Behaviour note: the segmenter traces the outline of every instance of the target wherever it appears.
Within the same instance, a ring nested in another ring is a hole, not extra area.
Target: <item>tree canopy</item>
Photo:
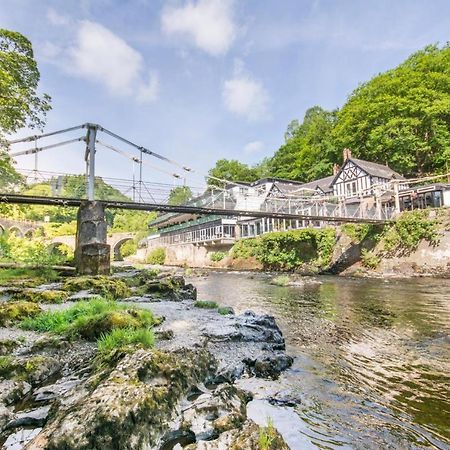
[[[224,183],[219,180],[222,180],[241,182],[249,182],[256,181],[260,176],[260,172],[257,167],[251,167],[236,160],[221,159],[217,161],[215,167],[209,170],[208,174],[211,178],[208,179],[208,185],[223,187]]]
[[[192,199],[193,195],[192,190],[187,186],[178,186],[173,188],[170,192],[168,200],[168,204],[171,205],[181,205],[186,203],[190,200]]]
[[[40,78],[40,74],[34,56],[31,42],[24,36],[17,32],[0,29],[0,129],[4,132],[14,132],[25,126],[32,128],[36,127],[41,128],[45,122],[45,115],[50,109],[50,98],[46,93],[40,97],[37,93],[37,89]]]
[[[450,43],[440,47],[433,45],[415,53],[396,68],[380,74],[355,89],[339,111],[327,111],[318,106],[308,109],[302,122],[294,118],[288,125],[284,136],[285,141],[272,157],[267,158],[254,168],[233,160],[219,160],[210,172],[213,176],[234,181],[253,181],[259,177],[272,177],[297,180],[306,182],[331,175],[333,165],[342,163],[342,150],[349,147],[355,157],[387,165],[406,176],[450,172]],[[216,180],[209,184],[219,184]]]
[[[16,181],[20,178],[19,174],[15,171],[11,160],[2,147],[6,147],[3,137],[5,133],[12,133],[25,126],[41,128],[44,124],[46,114],[50,109],[50,98],[46,93],[40,97],[37,93],[37,89],[40,78],[40,74],[34,56],[31,42],[24,36],[17,32],[0,29],[0,189]]]
[[[446,164],[450,161],[450,44],[440,48],[436,45],[428,46],[423,50],[415,53],[396,68],[376,76],[356,89],[339,112],[337,122],[333,132],[335,143],[339,148],[350,147],[355,156],[381,163],[388,163],[394,169],[406,175],[420,175],[447,170]]]

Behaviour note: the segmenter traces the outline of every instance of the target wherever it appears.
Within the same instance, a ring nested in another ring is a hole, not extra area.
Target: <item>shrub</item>
[[[437,225],[438,221],[427,218],[430,211],[422,210],[404,212],[400,215],[392,226],[386,228],[383,236],[384,248],[388,253],[393,253],[404,250],[408,252],[414,251],[422,240],[425,240],[432,244],[437,244],[439,237]]]
[[[258,444],[260,450],[272,450],[274,444],[277,439],[277,434],[273,425],[273,422],[271,418],[268,418],[266,427],[260,427],[259,431],[259,435]]]
[[[215,309],[219,307],[219,306],[216,302],[212,301],[196,301],[194,304],[194,306],[199,308],[206,309]]]
[[[223,260],[227,255],[227,253],[222,251],[218,251],[210,254],[210,257],[211,261],[215,262],[219,262]]]
[[[128,240],[121,246],[120,251],[121,256],[125,258],[126,257],[132,255],[133,255],[137,252],[138,246],[137,242],[133,240]]]
[[[363,249],[361,253],[361,260],[364,267],[375,270],[377,268],[380,262],[380,258],[372,252],[365,249]]]
[[[160,247],[156,248],[149,253],[146,258],[146,263],[150,264],[154,264],[163,265],[165,262],[166,256],[166,252],[164,248]]]
[[[232,254],[234,258],[245,258],[254,257],[267,268],[280,270],[291,270],[300,267],[306,263],[319,267],[326,267],[330,262],[335,244],[335,232],[334,228],[315,229],[313,228],[305,228],[305,229],[282,232],[278,232],[268,233],[260,237],[238,241],[233,247]]]
[[[106,277],[107,276],[96,276],[92,277],[86,276],[76,277],[67,279],[64,284],[64,289],[71,292],[78,292],[83,290],[87,290],[104,297],[115,299],[125,298],[130,296],[131,292],[125,282],[119,279]]]
[[[99,352],[104,354],[109,353],[113,350],[118,349],[122,349],[131,345],[135,346],[136,345],[146,348],[150,348],[154,346],[155,340],[153,332],[149,329],[117,328],[106,334],[102,334],[97,342]]]

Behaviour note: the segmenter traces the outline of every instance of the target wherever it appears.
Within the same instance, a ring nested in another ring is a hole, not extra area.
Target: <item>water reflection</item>
[[[450,448],[450,348],[449,344],[450,310],[450,280],[414,280],[400,281],[343,279],[335,277],[319,277],[320,284],[316,283],[302,287],[279,287],[270,285],[264,277],[256,275],[223,273],[212,274],[206,279],[195,279],[200,299],[214,300],[234,307],[238,313],[250,309],[275,315],[285,335],[289,352],[297,356],[294,367],[283,376],[291,386],[301,392],[304,401],[295,409],[302,422],[297,432],[301,448]]]

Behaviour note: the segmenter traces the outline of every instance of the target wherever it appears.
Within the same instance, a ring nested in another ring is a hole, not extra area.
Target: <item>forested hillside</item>
[[[294,120],[288,125],[284,144],[272,155],[253,168],[236,161],[219,160],[210,171],[211,176],[237,181],[251,181],[267,176],[297,180],[305,182],[332,174],[333,163],[341,163],[343,149],[349,147],[355,157],[388,165],[395,170],[409,177],[433,173],[446,173],[450,171],[450,43],[443,46],[431,45],[415,53],[396,68],[380,74],[355,89],[340,110],[326,111],[317,105],[307,110],[302,122]]]

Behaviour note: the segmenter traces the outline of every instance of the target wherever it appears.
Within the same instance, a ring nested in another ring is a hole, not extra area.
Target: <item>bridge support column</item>
[[[110,273],[110,247],[107,243],[107,226],[105,218],[105,208],[102,203],[93,201],[84,201],[79,208],[77,218],[77,230],[76,237],[75,258],[77,273],[81,275],[101,275]]]

